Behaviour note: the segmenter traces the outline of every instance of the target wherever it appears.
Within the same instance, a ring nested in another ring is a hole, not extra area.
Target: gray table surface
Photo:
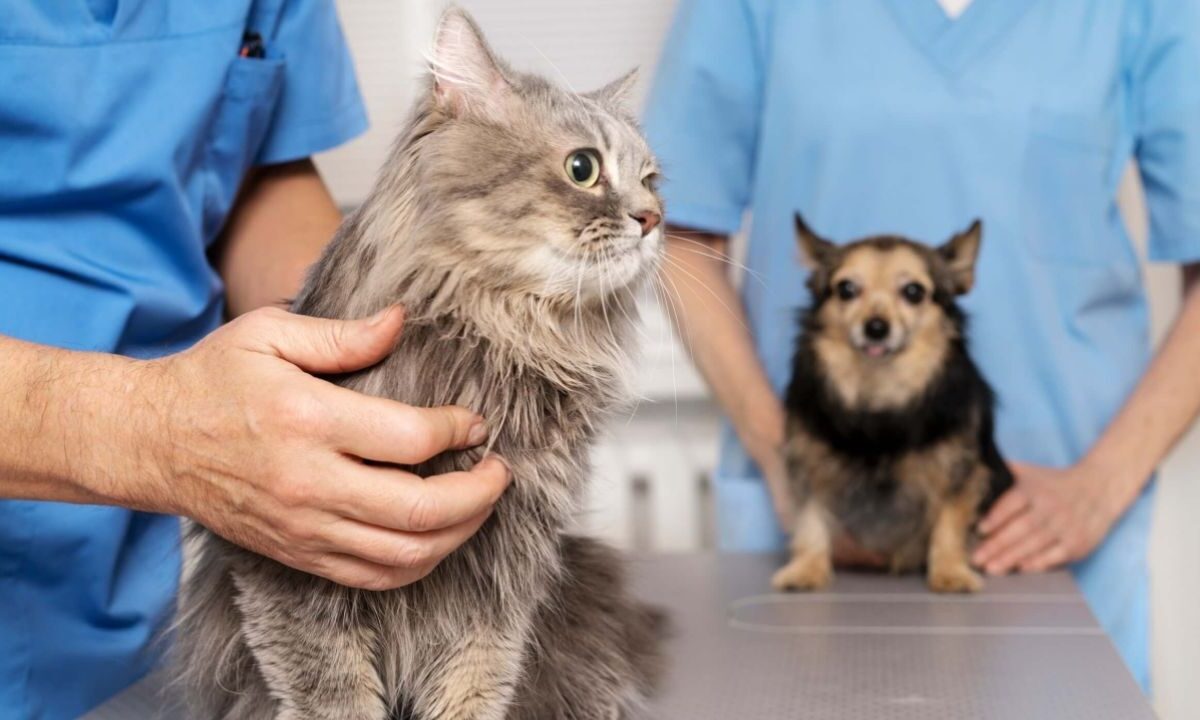
[[[927,591],[919,577],[839,574],[831,590],[809,594],[782,595],[768,593],[769,579],[779,560],[766,556],[650,556],[634,561],[642,597],[671,607],[678,632],[670,647],[672,664],[658,708],[661,718],[771,720],[790,718],[817,720],[1148,720],[1155,716],[1108,638],[1100,629],[1068,573],[992,578],[978,595],[937,595]]]
[[[670,669],[656,708],[659,718],[697,720],[874,720],[1149,720],[1155,716],[1105,634],[1100,630],[1068,573],[991,579],[980,595],[942,596],[927,592],[919,579],[841,573],[831,590],[815,594],[781,595],[766,592],[777,558],[757,555],[664,555],[638,557],[630,563],[640,596],[670,610],[675,632],[668,646]],[[152,676],[88,716],[86,720],[154,720],[179,716],[164,705],[158,683]]]

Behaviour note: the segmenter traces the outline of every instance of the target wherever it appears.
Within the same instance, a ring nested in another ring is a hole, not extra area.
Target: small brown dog
[[[977,517],[1013,482],[993,440],[993,393],[968,355],[965,337],[965,318],[955,299],[971,289],[981,237],[979,221],[936,249],[896,236],[871,237],[841,246],[820,238],[797,215],[796,226],[800,246],[811,272],[807,283],[813,300],[803,316],[786,400],[788,419],[785,455],[797,514],[792,534],[790,562],[776,573],[772,583],[777,590],[821,589],[832,581],[831,538],[843,531],[865,549],[886,557],[894,573],[926,566],[929,587],[940,592],[978,591],[983,583],[967,559]]]

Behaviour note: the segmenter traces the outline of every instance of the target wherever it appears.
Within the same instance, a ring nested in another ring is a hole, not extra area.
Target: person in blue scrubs
[[[0,467],[0,546],[0,718],[75,719],[135,681],[153,666],[162,647],[155,637],[170,617],[180,569],[180,525],[171,514],[187,515],[226,537],[297,568],[351,585],[380,589],[414,582],[477,528],[508,480],[502,461],[487,459],[470,473],[425,479],[364,462],[415,464],[446,448],[475,445],[487,438],[484,420],[461,408],[416,408],[351,393],[307,374],[341,372],[376,363],[394,344],[403,316],[394,308],[359,322],[301,318],[267,306],[284,304],[341,220],[309,157],[361,133],[367,122],[332,0],[208,0],[202,3],[149,0],[18,0],[0,3]],[[418,527],[406,527],[416,505],[439,508]]]
[[[937,243],[982,217],[985,237],[975,287],[967,299],[973,352],[999,396],[998,441],[1017,472],[1017,484],[981,524],[986,537],[974,561],[992,573],[1070,565],[1092,608],[1142,687],[1149,689],[1147,547],[1155,468],[1200,408],[1200,292],[1195,291],[1200,242],[1200,5],[1182,0],[974,0],[957,16],[932,0],[681,0],[645,116],[647,132],[664,168],[667,217],[675,229],[667,251],[680,332],[729,417],[716,485],[720,547],[729,550],[775,549],[783,541],[771,499],[781,506],[781,391],[788,378],[797,309],[806,294],[791,225],[797,211],[826,236],[842,240],[893,232]],[[1114,203],[1118,181],[1131,158],[1141,173],[1151,220],[1149,258],[1184,265],[1187,295],[1174,329],[1155,356],[1149,347],[1147,305],[1138,260]],[[737,292],[715,258],[750,216],[745,263],[750,271]]]

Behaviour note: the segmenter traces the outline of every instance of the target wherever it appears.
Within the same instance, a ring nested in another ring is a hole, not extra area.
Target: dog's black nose
[[[883,319],[878,317],[874,317],[867,320],[864,326],[864,333],[869,340],[878,341],[885,339],[889,333],[889,323]]]

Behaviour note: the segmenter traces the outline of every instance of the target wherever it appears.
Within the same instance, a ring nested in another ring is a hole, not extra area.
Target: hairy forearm
[[[677,332],[747,448],[759,463],[763,463],[767,454],[776,452],[782,444],[784,413],[757,355],[741,302],[728,276],[728,262],[724,260],[727,244],[726,238],[690,234],[667,239],[667,259],[663,270]]]
[[[287,164],[257,168],[248,177],[217,244],[213,259],[215,265],[225,282],[228,314],[234,318],[256,308],[272,305],[285,306],[299,290],[308,267],[314,263],[340,223],[341,214],[311,161],[305,160]]]
[[[1096,468],[1098,476],[1109,478],[1108,492],[1115,508],[1122,510],[1132,502],[1157,466],[1188,428],[1200,411],[1200,306],[1200,265],[1185,267],[1184,301],[1179,314],[1145,374],[1122,408],[1084,459],[1084,463]]]
[[[145,400],[140,380],[149,370],[147,364],[108,354],[72,352],[23,342],[0,336],[0,365],[6,369],[0,380],[0,497],[95,503],[124,503],[127,494],[122,483],[136,471],[144,477],[150,476],[150,468],[138,462],[136,437],[145,431],[143,413],[134,411],[134,405]]]

